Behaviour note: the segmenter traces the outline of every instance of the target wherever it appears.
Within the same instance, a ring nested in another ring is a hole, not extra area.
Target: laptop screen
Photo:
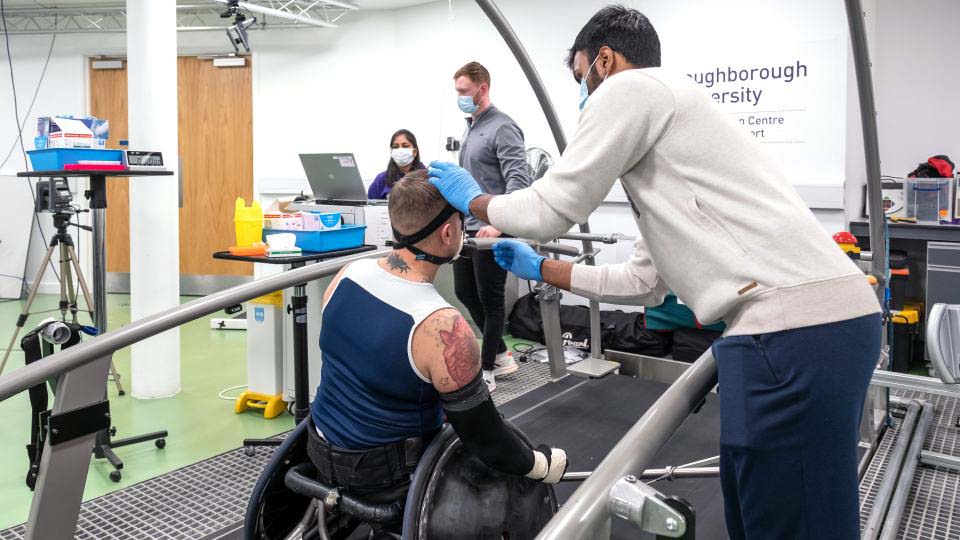
[[[301,162],[315,199],[322,200],[336,200],[363,201],[367,199],[361,176],[354,157],[353,153],[335,153],[333,154],[300,154]]]

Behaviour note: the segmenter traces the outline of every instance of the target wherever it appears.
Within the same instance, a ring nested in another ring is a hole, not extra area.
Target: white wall
[[[492,102],[515,119],[525,133],[527,145],[544,147],[556,157],[556,146],[537,101],[513,57],[493,27],[471,0],[454,0],[451,18],[446,1],[401,10],[350,14],[335,32],[309,30],[254,37],[255,174],[260,192],[275,194],[309,189],[296,155],[300,152],[355,152],[362,176],[369,181],[387,165],[389,135],[402,126],[412,130],[419,139],[424,160],[455,158],[442,149],[447,136],[461,137],[464,125],[452,87],[452,73],[467,60],[479,60],[492,72]],[[665,67],[688,60],[716,44],[742,48],[831,39],[846,41],[846,22],[842,3],[826,0],[799,3],[788,0],[739,0],[722,4],[693,0],[668,2],[646,1],[625,2],[649,15],[661,37]],[[563,61],[580,27],[608,1],[588,0],[559,4],[550,0],[502,0],[498,3],[525,45],[547,87],[568,137],[572,137],[579,114],[577,106],[579,88]],[[607,202],[590,218],[593,231],[638,233],[627,203]],[[827,231],[843,229],[843,210],[816,210]],[[602,264],[624,260],[631,250],[606,246],[599,259]],[[839,107],[836,120],[839,130],[845,130],[844,107]],[[844,179],[839,176],[828,181],[839,187]]]
[[[36,133],[36,117],[52,113],[83,113],[86,109],[86,77],[83,58],[64,44],[68,41],[60,36],[51,56],[43,84],[37,89],[51,40],[51,36],[12,36],[11,41],[11,55],[13,59],[20,119],[23,121],[36,91],[37,95],[33,110],[23,123],[23,144],[28,151],[33,149],[33,139]],[[0,101],[3,105],[0,114],[0,161],[15,146],[9,160],[0,167],[3,180],[14,184],[13,199],[5,199],[2,205],[32,205],[33,181],[13,177],[17,172],[26,170],[17,138],[17,131],[13,114],[13,95],[7,68],[7,60],[5,51],[0,56],[3,69],[0,84]],[[29,283],[34,279],[46,250],[46,246],[38,231],[36,218],[21,213],[19,219],[30,219],[32,223],[25,277]],[[48,242],[55,231],[50,214],[43,213],[38,218],[45,238]],[[41,292],[58,292],[59,288],[52,270],[48,269]],[[89,234],[72,227],[71,234],[85,251],[90,245]],[[90,276],[89,258],[80,254],[84,272]],[[82,201],[82,185],[74,184],[77,188],[74,194],[75,200]],[[26,238],[5,238],[4,242],[25,242]],[[88,215],[84,215],[80,221],[88,223]]]
[[[880,38],[877,43],[874,70],[877,92],[879,133],[883,174],[903,177],[932,155],[947,154],[956,163],[960,162],[960,69],[956,62],[960,32],[960,3],[955,0],[912,0],[908,2],[882,0],[877,3],[877,25]]]
[[[960,103],[956,89],[960,87],[960,70],[955,68],[956,29],[960,27],[960,3],[950,0],[919,0],[908,2],[885,0],[865,0],[864,5],[873,72],[879,134],[882,174],[903,177],[932,155],[945,154],[960,163]],[[847,218],[863,217],[863,187],[865,180],[861,127],[858,114],[856,89],[851,84],[848,103]],[[849,69],[851,82],[854,74],[852,64]]]
[[[87,114],[89,109],[87,57],[94,55],[125,54],[125,34],[106,34],[102,35],[58,35],[42,85],[38,86],[52,36],[17,35],[10,38],[20,118],[24,121],[23,141],[26,150],[32,150],[36,127],[37,117],[55,114]],[[13,114],[13,98],[5,50],[0,46],[0,163],[18,139]],[[29,283],[34,279],[46,250],[45,240],[49,241],[54,231],[50,215],[42,212],[38,218],[43,231],[42,237],[38,232],[37,220],[30,216],[32,223],[30,238],[3,236],[4,243],[29,243],[25,276]],[[5,198],[0,204],[0,210],[9,205],[32,204],[33,183],[13,176],[18,172],[25,170],[22,155],[18,144],[9,160],[0,166],[0,180],[23,186],[21,190],[13,187],[12,195],[16,198]],[[223,33],[206,33],[180,34],[180,48],[189,53],[214,52],[226,52],[230,46]],[[82,269],[88,279],[92,278],[90,263],[90,233],[72,228],[70,233],[79,244]],[[52,270],[48,269],[39,291],[45,293],[58,293],[60,289]],[[84,208],[88,207],[82,195],[86,181],[72,182],[74,189],[74,202]],[[89,224],[90,214],[80,214],[80,223]],[[27,114],[35,91],[38,95],[31,112]]]
[[[418,135],[425,158],[447,158],[442,146],[446,136],[460,136],[464,126],[452,89],[452,73],[467,60],[477,59],[493,73],[492,96],[494,103],[516,119],[526,134],[528,145],[540,145],[555,153],[556,149],[542,113],[517,64],[493,28],[472,1],[457,0],[450,19],[446,1],[406,9],[350,15],[335,32],[315,30],[279,33],[256,42],[255,122],[258,126],[255,147],[255,175],[268,183],[281,179],[304,178],[295,154],[301,151],[338,151],[346,148],[356,153],[363,177],[371,178],[386,166],[388,137],[397,127],[409,127]],[[685,0],[672,2],[636,1],[627,3],[648,13],[662,37],[665,66],[696,56],[717,43],[729,48],[826,39],[846,39],[842,5],[826,0],[807,2],[741,0],[720,5],[699,0]],[[588,0],[562,5],[546,0],[501,0],[500,5],[536,63],[569,137],[576,127],[578,87],[562,61],[580,26],[607,0]]]
[[[862,125],[860,120],[859,99],[855,68],[852,55],[852,49],[848,43],[847,85],[846,158],[845,203],[845,220],[858,219],[864,215],[864,188],[866,181],[866,171]],[[875,49],[877,36],[876,31],[877,16],[876,11],[877,0],[862,0],[865,17],[865,26],[871,59],[876,67],[877,53]]]
[[[501,38],[471,0],[454,0],[451,17],[446,1],[396,10],[351,13],[339,21],[340,29],[282,30],[250,33],[254,49],[254,171],[256,192],[279,194],[308,189],[296,155],[300,152],[354,151],[363,177],[370,179],[387,165],[387,137],[398,128],[406,127],[418,134],[425,159],[453,159],[443,148],[445,138],[463,133],[462,114],[457,110],[450,80],[455,69],[468,60],[478,60],[492,70],[492,101],[518,121],[529,143],[557,152],[550,132],[532,92]],[[933,152],[960,153],[956,143],[957,108],[947,108],[959,75],[937,54],[950,49],[950,28],[957,28],[957,3],[951,0],[925,0],[908,3],[883,1],[877,18],[870,17],[875,0],[865,0],[869,26],[879,23],[878,42],[872,51],[876,73],[885,174],[901,174]],[[725,47],[766,47],[781,43],[839,38],[846,42],[846,19],[841,1],[733,0],[726,2],[633,0],[626,3],[647,13],[661,34],[665,67],[721,44]],[[502,0],[498,2],[536,62],[569,138],[576,127],[578,88],[562,61],[580,26],[607,0],[558,3],[550,0]],[[123,53],[123,35],[60,37],[34,113],[87,112],[85,55]],[[863,165],[852,70],[843,60],[850,90],[836,128],[845,132],[846,172],[836,185],[846,185],[847,217],[859,215]],[[13,36],[12,41],[21,107],[30,99],[49,40],[49,36]],[[637,233],[626,204],[605,202],[592,221],[594,230]],[[225,52],[229,46],[221,32],[179,34],[182,53]],[[0,145],[14,140],[8,83],[1,82]],[[901,128],[907,120],[913,126],[918,106],[926,126],[935,106],[945,132],[937,134]],[[828,232],[843,227],[843,211],[815,210]],[[933,73],[945,84],[938,86],[912,83]],[[618,259],[609,248],[600,259],[606,262]],[[28,148],[32,139],[32,117],[26,130]],[[0,172],[20,169],[13,160]],[[34,266],[39,255],[35,244],[30,256]],[[920,63],[922,75],[905,69]],[[936,143],[952,135],[953,145]]]

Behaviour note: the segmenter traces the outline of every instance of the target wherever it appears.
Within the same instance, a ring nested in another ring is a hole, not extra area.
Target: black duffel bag
[[[672,340],[669,332],[657,332],[649,331],[644,328],[642,313],[629,313],[618,311],[601,311],[601,350],[611,349],[639,354],[662,357],[670,354]],[[509,318],[511,333],[514,338],[544,343],[544,338],[540,306],[534,292],[519,298]],[[590,351],[591,344],[589,307],[584,306],[574,306],[560,305],[560,321],[564,346]]]
[[[677,328],[673,333],[673,359],[679,361],[691,363],[697,360],[706,350],[710,349],[713,343],[722,336],[722,332],[702,329],[682,328]]]

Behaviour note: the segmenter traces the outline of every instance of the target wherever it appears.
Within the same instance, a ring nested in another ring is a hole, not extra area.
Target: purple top
[[[387,172],[384,171],[377,175],[375,179],[368,189],[367,194],[368,199],[387,199],[392,186],[386,186],[386,180]],[[427,168],[423,165],[419,164],[414,166],[412,170],[418,170]]]

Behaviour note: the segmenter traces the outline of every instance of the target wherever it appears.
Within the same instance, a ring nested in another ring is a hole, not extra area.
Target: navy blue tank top
[[[332,445],[349,449],[365,449],[434,432],[442,426],[443,415],[438,394],[429,380],[420,373],[413,362],[411,351],[413,332],[424,319],[437,310],[451,307],[430,283],[416,283],[394,276],[377,264],[377,260],[368,259],[355,262],[348,266],[323,309],[320,339],[322,357],[321,380],[311,410],[312,418],[319,432]]]

